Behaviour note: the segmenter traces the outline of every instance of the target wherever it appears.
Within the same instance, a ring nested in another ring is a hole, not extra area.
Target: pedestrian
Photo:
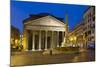
[[[52,50],[50,50],[50,55],[52,55]]]

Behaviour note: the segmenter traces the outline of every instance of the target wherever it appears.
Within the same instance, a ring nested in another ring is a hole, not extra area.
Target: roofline
[[[50,16],[58,20],[64,24],[65,24],[64,21],[59,20],[59,18],[53,15],[49,14],[49,13],[47,13],[48,15],[47,16]],[[25,20],[23,20],[23,23],[29,22],[28,21],[24,21],[29,18],[27,18]],[[42,17],[33,20],[36,20],[42,18]],[[35,15],[38,15],[38,14],[35,14]],[[46,16],[43,16],[43,17],[46,17]],[[29,17],[30,18],[30,17]]]
[[[95,6],[89,6],[84,12],[83,14],[83,18],[84,16],[88,11],[90,9],[92,8],[90,7],[94,7],[95,9]]]

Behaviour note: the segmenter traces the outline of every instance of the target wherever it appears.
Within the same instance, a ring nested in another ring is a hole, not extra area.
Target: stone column
[[[45,31],[45,50],[47,50],[47,31]]]
[[[35,35],[33,31],[33,33],[32,44],[32,51],[35,51]]]
[[[59,31],[57,31],[57,47],[59,47]]]
[[[51,31],[51,49],[52,49],[54,44],[53,43],[53,33],[55,32]]]
[[[39,50],[41,50],[41,29],[39,32]]]

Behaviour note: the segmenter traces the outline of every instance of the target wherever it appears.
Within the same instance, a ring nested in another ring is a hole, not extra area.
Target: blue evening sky
[[[66,21],[66,15],[68,15],[68,22],[69,28],[70,30],[74,28],[74,26],[78,24],[82,19],[84,13],[88,8],[90,6],[82,5],[73,5],[69,4],[71,5],[67,4],[57,4],[51,3],[53,4],[47,3],[33,2],[29,2],[15,1],[11,1],[11,24],[16,27],[21,31],[19,32],[23,32],[23,20],[29,17],[30,14],[46,13],[47,13],[51,14],[59,18],[64,18],[64,24]]]

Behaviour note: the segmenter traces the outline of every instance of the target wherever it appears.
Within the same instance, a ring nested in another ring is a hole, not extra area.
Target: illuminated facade
[[[24,50],[30,50],[34,51],[41,50],[54,49],[52,48],[60,47],[63,40],[64,39],[65,25],[64,23],[53,16],[46,14],[40,14],[36,15],[32,15],[28,18],[23,21],[24,27],[23,40],[23,44]]]
[[[85,43],[84,34],[84,30],[83,32],[84,27],[84,23],[82,22],[76,26],[73,31],[69,32],[69,37],[70,45],[68,46],[79,47],[85,47],[84,41]]]
[[[84,35],[85,33],[86,42],[87,46],[91,44],[95,44],[95,7],[93,6],[89,8],[85,13],[83,17],[84,21]]]
[[[11,26],[11,40],[10,38],[11,42],[11,48],[16,48],[17,47],[19,43],[20,35],[19,30],[13,26]]]
[[[83,19],[80,24],[79,24],[75,27],[73,31],[69,32],[69,36],[71,36],[69,38],[70,42],[70,46],[74,46],[83,47],[87,47],[91,45],[95,45],[95,7],[91,6],[93,7],[89,7],[88,10],[87,9],[83,16]]]

